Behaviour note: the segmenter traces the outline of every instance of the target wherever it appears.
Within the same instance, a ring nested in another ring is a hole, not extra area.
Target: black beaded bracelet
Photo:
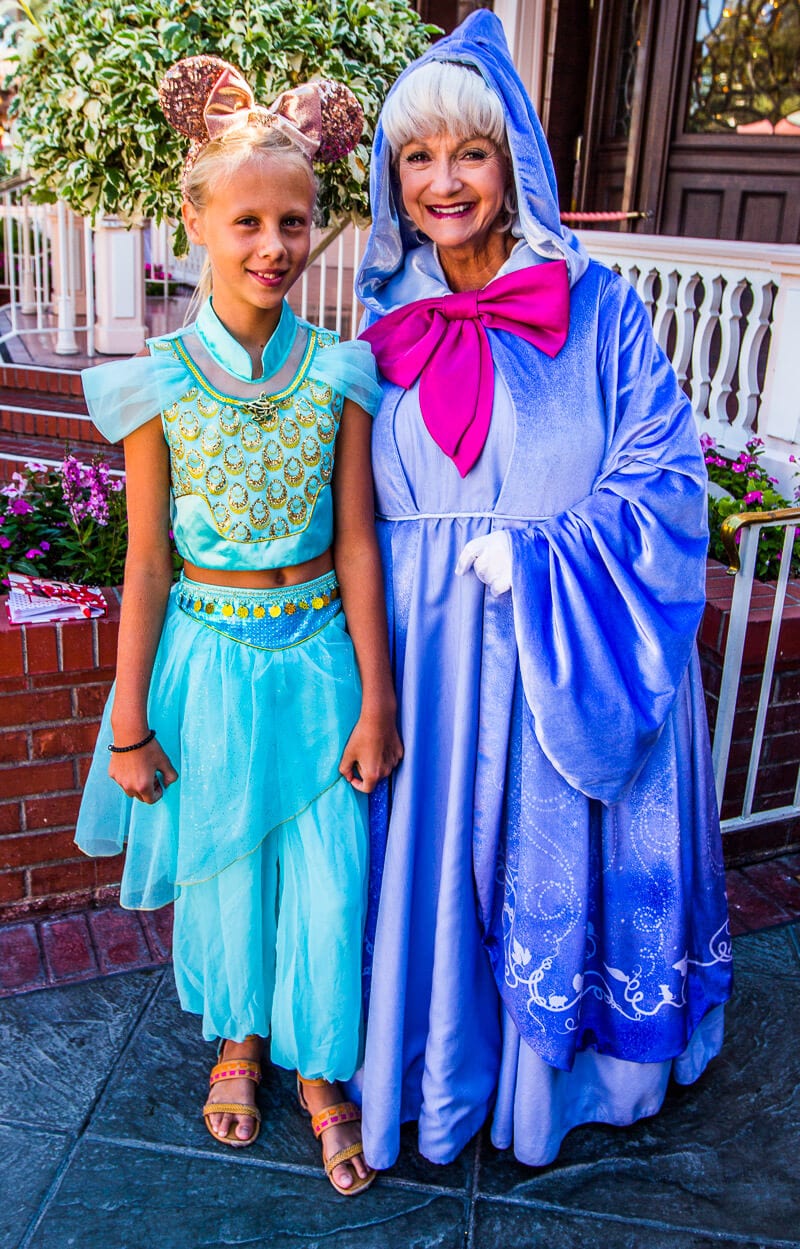
[[[113,753],[125,753],[137,750],[149,744],[156,737],[156,729],[151,729],[145,737],[140,741],[134,744],[127,746],[117,746],[112,743],[108,745],[107,749]]]

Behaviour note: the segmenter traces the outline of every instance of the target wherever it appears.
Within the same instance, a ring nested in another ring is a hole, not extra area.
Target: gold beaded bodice
[[[300,366],[290,384],[275,394],[257,394],[248,399],[223,393],[204,376],[179,336],[151,342],[152,353],[171,353],[185,366],[194,384],[162,413],[163,428],[169,447],[173,505],[173,526],[179,551],[186,558],[203,567],[269,568],[296,564],[322,553],[333,540],[333,517],[330,486],[333,471],[335,442],[343,405],[343,396],[312,376],[314,355],[337,340],[329,331],[311,329]]]

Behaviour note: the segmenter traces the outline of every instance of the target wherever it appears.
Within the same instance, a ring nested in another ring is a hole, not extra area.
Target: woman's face
[[[480,137],[461,140],[445,134],[427,137],[405,144],[399,154],[398,167],[402,196],[406,212],[414,224],[443,251],[450,249],[480,252],[486,249],[502,208],[507,179],[507,161],[490,139]]]

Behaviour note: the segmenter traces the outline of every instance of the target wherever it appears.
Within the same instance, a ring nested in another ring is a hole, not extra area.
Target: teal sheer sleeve
[[[83,370],[82,379],[85,397],[92,421],[109,442],[118,442],[178,400],[191,385],[191,380],[183,364],[173,356],[163,357],[142,356],[122,361],[114,361]]]
[[[314,379],[328,384],[358,405],[373,417],[376,413],[381,399],[381,390],[374,358],[368,343],[356,340],[337,343],[317,351],[309,372]]]

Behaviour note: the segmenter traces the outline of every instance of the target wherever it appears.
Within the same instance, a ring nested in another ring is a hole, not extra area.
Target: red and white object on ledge
[[[101,616],[107,613],[106,599],[98,588],[41,578],[10,571],[8,575],[9,593],[6,606],[11,624],[45,623]]]

